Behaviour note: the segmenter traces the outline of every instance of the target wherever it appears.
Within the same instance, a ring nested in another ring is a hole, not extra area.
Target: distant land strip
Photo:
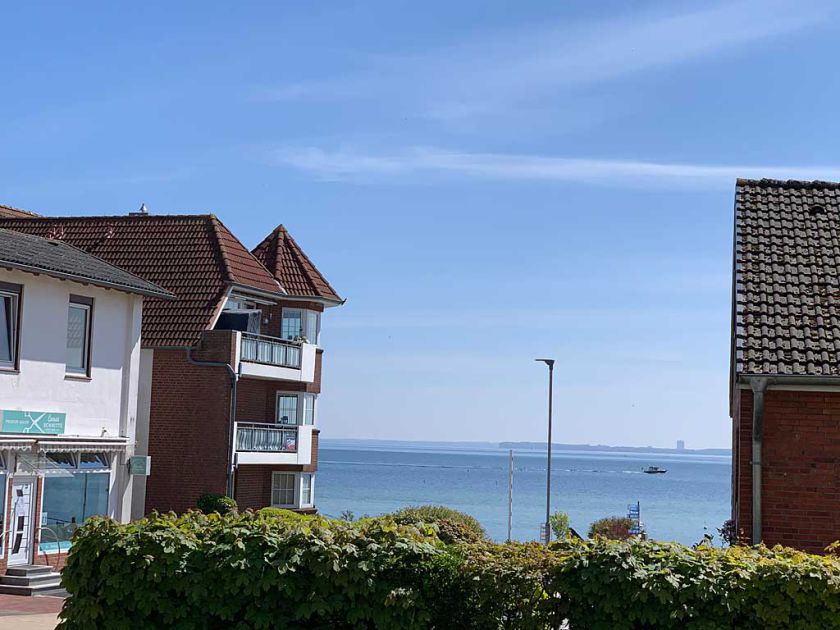
[[[565,450],[590,451],[634,452],[670,454],[731,456],[731,450],[718,448],[691,449],[687,448],[681,449],[646,446],[616,446],[581,444],[560,444],[552,443],[552,449]],[[546,443],[540,442],[500,442],[498,448],[509,450],[547,450]]]

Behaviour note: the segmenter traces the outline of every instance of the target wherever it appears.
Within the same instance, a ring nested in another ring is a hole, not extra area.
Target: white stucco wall
[[[133,477],[128,474],[127,459],[133,453],[137,423],[142,303],[141,296],[16,271],[0,270],[0,281],[22,286],[20,325],[19,367],[17,371],[0,370],[0,410],[20,410],[65,413],[64,438],[125,437],[128,444],[125,454],[115,454],[111,467],[108,514],[125,522],[130,516],[133,499]],[[71,293],[93,299],[91,326],[90,378],[67,377],[65,365],[68,306]],[[15,435],[3,432],[0,436]]]
[[[134,451],[136,455],[148,455],[149,432],[153,369],[154,351],[150,349],[141,349],[140,354],[140,364],[139,371],[137,415],[135,437],[136,443]],[[133,481],[131,520],[142,518],[145,514],[145,506],[146,476],[134,476]]]
[[[20,370],[16,373],[0,371],[0,409],[9,409],[66,412],[65,435],[127,437],[133,442],[137,407],[137,381],[139,369],[142,297],[134,295],[15,271],[1,270],[0,281],[23,285],[20,325]],[[66,377],[65,365],[67,318],[70,293],[93,298],[90,380]]]

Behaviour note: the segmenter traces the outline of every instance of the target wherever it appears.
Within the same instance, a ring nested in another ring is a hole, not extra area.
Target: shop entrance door
[[[9,524],[10,537],[9,542],[9,566],[15,565],[30,564],[32,560],[32,552],[34,528],[33,524],[34,510],[35,480],[31,478],[13,478],[11,488],[11,504]]]

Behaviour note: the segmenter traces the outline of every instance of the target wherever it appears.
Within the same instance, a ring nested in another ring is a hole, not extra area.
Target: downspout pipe
[[[751,470],[752,475],[752,544],[759,544],[763,539],[762,528],[762,451],[764,427],[764,409],[765,395],[769,382],[768,378],[760,378],[751,380],[751,385],[753,393],[752,444]]]
[[[192,356],[193,348],[191,347],[186,348],[187,359],[190,364],[203,367],[221,367],[226,369],[231,381],[231,394],[229,414],[229,423],[227,457],[226,492],[227,496],[233,498],[234,490],[233,465],[233,451],[234,429],[236,418],[237,390],[237,385],[240,375],[227,362],[205,361],[197,360]]]

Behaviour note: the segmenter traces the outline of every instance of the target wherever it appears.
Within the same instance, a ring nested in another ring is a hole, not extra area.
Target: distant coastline
[[[562,444],[552,443],[552,448],[560,450],[611,452],[658,453],[662,454],[711,455],[727,456],[731,455],[731,449],[715,448],[694,449],[686,448],[681,449],[646,446],[616,446],[581,444]],[[538,442],[500,442],[499,448],[507,450],[511,449],[518,450],[547,450],[546,443]]]
[[[490,450],[546,451],[546,442],[492,442],[470,441],[420,441],[354,438],[326,438],[321,440],[321,446],[325,448],[334,447],[362,447],[366,446],[378,448],[474,448]],[[621,446],[578,444],[565,444],[553,443],[551,448],[562,451],[615,452],[693,455],[731,456],[731,450],[722,448],[682,449],[647,446]]]

